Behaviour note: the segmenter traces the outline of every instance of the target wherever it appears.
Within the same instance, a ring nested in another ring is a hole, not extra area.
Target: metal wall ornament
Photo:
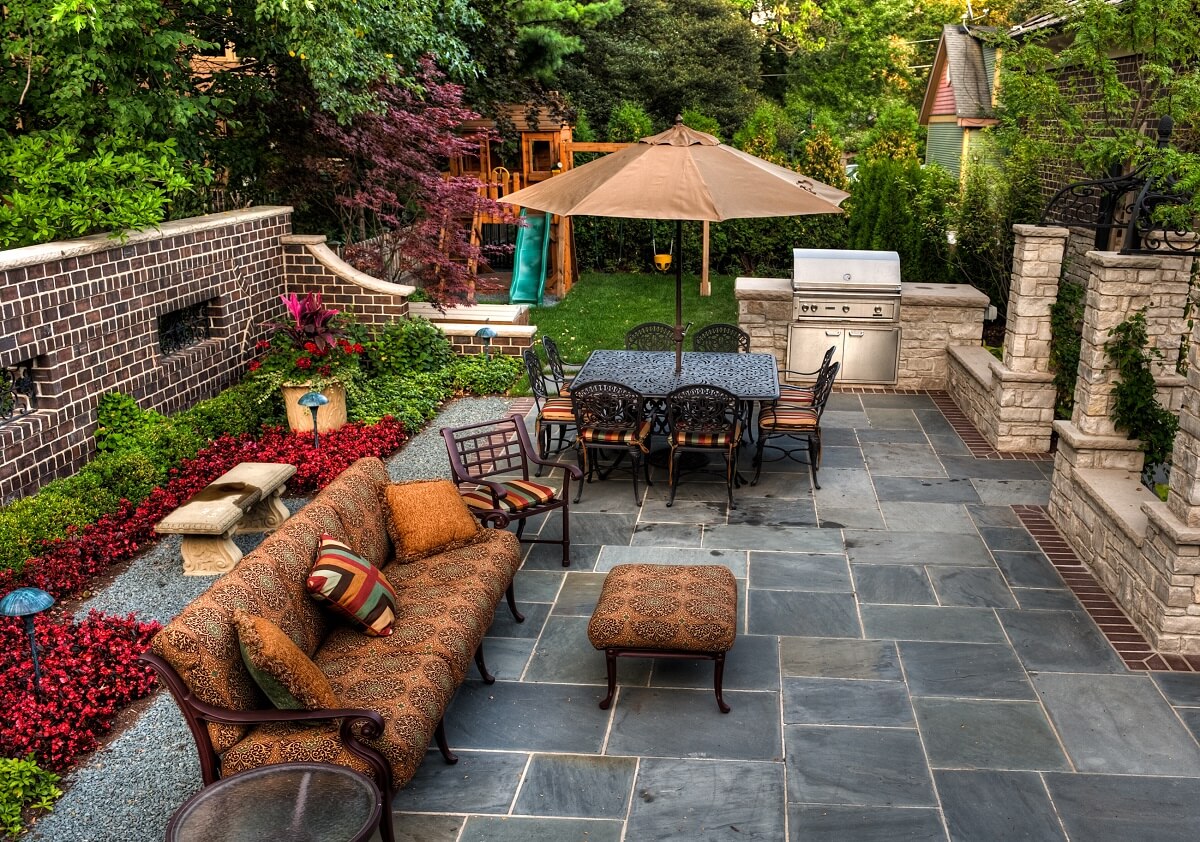
[[[1108,250],[1113,232],[1124,234],[1120,254],[1200,254],[1200,243],[1194,218],[1181,225],[1176,217],[1175,222],[1165,222],[1172,208],[1186,208],[1194,198],[1192,193],[1178,188],[1178,179],[1172,175],[1159,175],[1148,162],[1127,174],[1076,182],[1068,185],[1056,193],[1047,204],[1039,224],[1084,228],[1096,231],[1096,249]],[[1171,116],[1162,116],[1157,131],[1157,149],[1167,149],[1173,128]]]
[[[159,318],[159,345],[162,355],[169,355],[210,338],[210,321],[208,313],[209,302],[203,301],[177,310],[162,314]]]
[[[32,377],[32,363],[24,362],[10,367],[0,368],[0,424],[28,414],[37,408],[37,396],[36,387]]]

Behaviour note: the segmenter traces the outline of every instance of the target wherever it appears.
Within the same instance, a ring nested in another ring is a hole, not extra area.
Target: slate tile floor
[[[572,510],[573,564],[561,569],[556,546],[528,549],[515,588],[528,619],[517,625],[502,606],[484,647],[496,684],[467,680],[447,712],[446,732],[461,761],[448,767],[434,750],[394,803],[397,837],[425,842],[655,842],[659,840],[888,840],[1079,840],[1194,840],[1200,829],[1200,674],[1130,672],[1011,508],[1047,502],[1049,463],[975,458],[982,445],[955,436],[934,395],[836,394],[825,420],[827,446],[820,491],[811,488],[806,466],[791,461],[767,463],[759,486],[738,489],[738,510],[726,512],[723,485],[702,475],[687,476],[671,508],[662,471],[638,507],[625,477],[588,485]],[[605,693],[604,659],[587,642],[586,625],[606,570],[625,562],[726,564],[739,580],[739,635],[724,676],[730,715],[717,712],[708,662],[621,660],[617,701],[608,712],[596,706]],[[557,535],[557,515],[529,527]]]

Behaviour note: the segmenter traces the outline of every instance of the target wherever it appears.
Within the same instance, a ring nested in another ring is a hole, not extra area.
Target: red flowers
[[[386,456],[397,450],[407,437],[401,424],[389,416],[373,426],[354,423],[322,436],[320,449],[313,450],[311,437],[274,428],[265,430],[260,438],[224,436],[171,472],[171,480],[136,505],[129,503],[64,539],[45,543],[45,553],[28,561],[20,573],[0,569],[0,594],[20,585],[32,585],[43,588],[59,599],[82,590],[92,577],[158,541],[152,526],[221,474],[241,461],[273,462],[295,464],[299,471],[288,484],[291,492],[308,492],[323,487],[361,456]]]
[[[257,360],[251,360],[248,365],[248,370],[251,372],[257,371],[262,365],[261,361]]]
[[[92,611],[84,622],[40,616],[35,621],[40,657],[42,702],[37,702],[31,690],[32,666],[28,641],[20,621],[0,618],[0,710],[0,757],[23,757],[32,750],[39,765],[56,773],[68,769],[79,755],[96,748],[100,737],[109,731],[119,710],[135,699],[147,694],[154,686],[153,672],[137,663],[137,656],[148,647],[150,639],[159,628],[158,623],[141,623],[130,617],[110,617]]]
[[[295,366],[300,369],[307,370],[311,368],[312,362],[310,358],[306,357],[301,357],[295,360]]]

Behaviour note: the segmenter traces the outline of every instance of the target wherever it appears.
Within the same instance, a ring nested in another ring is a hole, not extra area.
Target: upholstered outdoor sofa
[[[474,659],[488,681],[480,647],[500,598],[506,596],[514,616],[521,619],[513,600],[512,581],[519,562],[518,543],[512,533],[483,528],[464,545],[410,561],[395,558],[387,526],[384,493],[389,481],[383,462],[369,457],[354,464],[158,633],[145,660],[157,670],[183,711],[197,744],[205,784],[241,771],[277,762],[314,761],[349,766],[372,777],[386,797],[411,779],[434,739],[449,763],[455,760],[447,745],[441,718]],[[307,594],[306,581],[323,534],[337,539],[379,568],[396,591],[396,618],[391,636],[370,637],[330,616]],[[338,709],[275,710],[243,664],[233,616],[236,610],[272,621],[306,653],[328,680],[341,704]],[[437,518],[436,512],[417,509],[412,517]],[[384,839],[390,838],[390,821],[385,821]]]

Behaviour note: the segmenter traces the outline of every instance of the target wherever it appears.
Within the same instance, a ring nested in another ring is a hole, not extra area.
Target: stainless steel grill
[[[794,249],[793,302],[793,321],[790,329],[787,368],[794,371],[813,371],[831,345],[837,348],[834,359],[842,363],[837,380],[848,383],[890,384],[896,383],[900,342],[899,312],[901,287],[899,258],[896,252],[851,250]]]

